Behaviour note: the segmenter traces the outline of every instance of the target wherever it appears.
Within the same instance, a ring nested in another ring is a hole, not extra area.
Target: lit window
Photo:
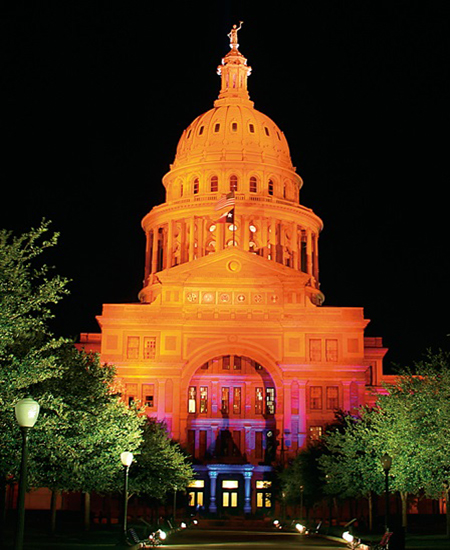
[[[263,412],[263,404],[264,400],[263,395],[263,389],[262,387],[259,387],[255,388],[255,414],[262,414]]]
[[[269,180],[268,185],[268,191],[269,195],[273,195],[274,193],[274,184],[272,180]]]
[[[238,189],[238,179],[236,175],[232,175],[230,178],[230,191],[237,191]]]
[[[252,223],[249,226],[249,228],[250,232],[255,233],[257,230],[256,226]]]
[[[266,387],[266,413],[271,415],[276,413],[275,412],[275,388],[268,387],[267,389]]]
[[[330,410],[335,410],[339,408],[339,394],[338,387],[336,386],[330,386],[326,388],[326,397],[327,409]]]
[[[196,413],[196,388],[195,386],[191,386],[189,387],[188,398],[188,413]]]
[[[218,190],[218,176],[212,176],[210,182],[210,191],[213,192],[217,192]]]
[[[210,232],[214,232],[216,228],[216,225],[215,224],[211,224],[211,227],[210,225],[209,230]]]
[[[129,406],[130,406],[135,402],[137,394],[138,394],[137,384],[126,384],[126,400]]]
[[[320,439],[322,435],[323,431],[323,430],[322,426],[310,426],[309,429],[310,440],[311,440],[315,441]]]
[[[236,480],[223,480],[222,483],[222,488],[227,489],[237,489],[238,487],[238,481]]]
[[[253,176],[250,179],[249,184],[249,188],[250,192],[255,193],[257,192],[257,178]]]
[[[156,356],[156,337],[145,337],[144,340],[144,359],[149,360],[154,360]]]
[[[206,413],[207,411],[208,392],[208,388],[204,386],[200,386],[200,407],[199,412],[202,413]]]
[[[154,395],[154,384],[143,384],[142,387],[142,391],[144,406],[151,408],[153,408],[155,404]]]
[[[221,411],[224,415],[229,413],[229,387],[222,387],[221,390]]]
[[[233,388],[233,413],[236,414],[240,414],[241,412],[241,389],[240,387],[237,387]]]
[[[310,389],[310,409],[313,410],[322,410],[322,387],[316,386],[311,386]]]
[[[205,484],[204,480],[195,480],[191,482],[190,482],[188,486],[188,487],[193,488],[204,488]]]
[[[266,489],[271,488],[272,484],[272,482],[270,481],[264,481],[258,480],[260,481],[256,481],[256,489]]]
[[[139,337],[129,336],[127,339],[127,358],[130,359],[137,359],[139,356]]]

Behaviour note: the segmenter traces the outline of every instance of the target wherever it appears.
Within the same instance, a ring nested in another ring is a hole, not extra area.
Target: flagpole
[[[235,223],[236,217],[236,203],[235,201],[233,208],[233,248],[235,245],[235,231],[236,227]],[[233,190],[233,195],[235,199],[235,193]]]

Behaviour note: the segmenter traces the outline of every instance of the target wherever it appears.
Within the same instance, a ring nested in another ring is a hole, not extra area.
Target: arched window
[[[257,191],[257,178],[253,176],[251,178],[250,176],[249,187],[249,191],[253,193],[256,193]]]
[[[193,183],[193,194],[198,194],[199,192],[199,179],[197,178],[196,177]]]
[[[234,191],[234,192],[238,190],[238,179],[236,175],[232,175],[230,178],[230,191]]]
[[[273,180],[269,180],[268,185],[268,191],[269,195],[273,195],[274,193],[274,185]]]
[[[210,182],[210,192],[217,192],[218,190],[218,176],[215,176],[215,175],[211,177]]]

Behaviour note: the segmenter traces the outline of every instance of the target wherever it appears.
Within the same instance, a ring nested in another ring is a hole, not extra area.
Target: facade
[[[310,440],[318,437],[337,409],[349,410],[372,400],[372,391],[380,382],[384,349],[380,338],[367,338],[364,334],[368,322],[361,308],[325,307],[319,280],[319,238],[323,221],[310,209],[299,202],[303,182],[292,163],[287,140],[275,122],[254,108],[246,87],[251,70],[237,43],[237,26],[230,33],[230,49],[218,69],[221,80],[220,93],[212,109],[197,117],[181,136],[174,161],[163,180],[167,201],[151,210],[141,222],[146,236],[145,277],[138,304],[105,304],[98,320],[102,334],[82,334],[80,343],[87,348],[100,350],[102,361],[116,364],[126,400],[141,400],[150,416],[166,422],[169,431],[192,455],[198,479],[189,490],[189,505],[215,513],[258,513],[272,508],[272,465],[292,458]]]

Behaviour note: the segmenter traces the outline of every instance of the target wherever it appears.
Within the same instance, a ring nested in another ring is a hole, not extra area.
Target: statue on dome
[[[230,47],[233,49],[237,49],[239,45],[237,40],[238,40],[237,34],[240,29],[241,29],[243,22],[244,21],[240,21],[239,26],[233,25],[231,32],[227,35],[230,39]]]

